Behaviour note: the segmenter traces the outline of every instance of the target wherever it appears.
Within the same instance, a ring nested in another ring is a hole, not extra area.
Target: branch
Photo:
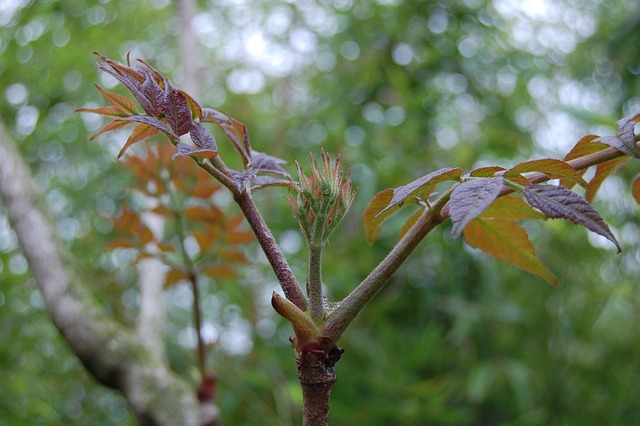
[[[321,331],[323,336],[327,337],[335,343],[358,314],[366,305],[384,286],[425,236],[444,220],[440,214],[441,209],[448,202],[450,191],[445,194],[428,209],[424,213],[392,250],[358,287],[349,294],[329,316]]]
[[[322,329],[322,335],[336,342],[353,320],[372,298],[380,291],[419,243],[430,231],[449,217],[449,205],[448,201],[450,192],[440,198],[432,208],[426,211],[376,268],[369,275],[361,284],[348,295],[330,315]],[[567,161],[575,170],[581,170],[626,155],[614,148],[606,148],[604,150]],[[533,183],[539,183],[550,180],[548,176],[543,173],[536,172],[525,175]],[[500,193],[500,197],[514,192],[513,188],[504,186]],[[640,142],[636,142],[639,147]]]
[[[595,165],[597,165],[616,158],[626,156],[626,154],[612,147],[603,150],[567,161],[565,162],[578,171],[583,170]],[[550,180],[546,174],[539,172],[533,172],[524,174],[531,183],[541,183]],[[514,192],[515,190],[510,187],[504,186],[498,196],[503,196]],[[441,216],[443,221],[449,217],[449,206],[447,203],[442,210]],[[636,142],[636,145],[640,148],[640,142]]]
[[[234,197],[255,235],[280,283],[286,297],[297,306],[300,310],[307,311],[307,301],[296,278],[295,277],[287,261],[260,213],[257,209],[249,191],[237,192],[239,191],[233,191]]]
[[[167,424],[198,425],[200,421],[195,393],[164,364],[160,363],[155,354],[133,333],[108,316],[85,287],[90,280],[83,280],[73,269],[56,238],[54,229],[42,206],[44,202],[34,188],[33,179],[25,163],[0,122],[0,158],[2,162],[0,169],[0,196],[4,203],[10,223],[17,236],[34,278],[42,293],[45,305],[59,331],[88,370],[103,384],[122,391],[135,412],[140,424],[153,425]]]

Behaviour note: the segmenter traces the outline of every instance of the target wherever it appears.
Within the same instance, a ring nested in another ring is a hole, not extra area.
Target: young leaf
[[[640,114],[632,114],[632,115],[625,117],[617,122],[618,130],[617,134],[614,136],[607,136],[596,139],[595,141],[607,144],[632,157],[640,158],[640,150],[636,144],[636,137],[634,129],[636,124],[640,121]]]
[[[540,277],[554,286],[557,285],[557,279],[536,256],[535,248],[531,243],[525,230],[514,222],[506,220],[497,220],[477,218],[467,225],[464,230],[464,238],[468,244],[481,250],[500,260],[502,260]]]
[[[505,180],[501,177],[494,178],[475,178],[462,183],[456,186],[453,190],[450,200],[450,216],[453,224],[451,234],[453,238],[459,237],[467,224],[483,212],[498,196]]]
[[[640,204],[640,174],[635,177],[635,178],[632,184],[632,188],[631,191],[633,196],[638,204]]]
[[[573,167],[563,161],[549,158],[540,159],[522,162],[503,173],[503,176],[508,179],[512,176],[528,172],[542,172],[552,179],[565,179],[576,183],[585,188],[587,187],[587,183],[576,171]]]
[[[156,116],[162,114],[167,104],[167,98],[165,90],[162,88],[154,78],[151,73],[147,73],[146,78],[141,87],[141,90],[149,101],[150,107],[150,111],[147,111],[148,114]]]
[[[167,99],[163,111],[171,129],[179,136],[189,133],[193,127],[194,123],[191,116],[191,110],[187,101],[182,92],[175,88],[168,86],[168,92],[166,96]]]
[[[128,138],[124,146],[123,146],[118,154],[118,158],[120,158],[128,148],[134,144],[154,135],[158,132],[158,129],[149,125],[144,123],[141,123],[136,126],[131,134]]]
[[[583,137],[582,137],[563,159],[566,162],[570,160],[588,155],[606,149],[608,145],[594,141],[600,137],[596,135],[588,135]],[[565,188],[571,189],[575,183],[575,181],[570,181],[566,179],[560,179],[560,185],[567,187]],[[587,169],[583,169],[575,172],[581,176],[584,175]]]
[[[80,108],[75,111],[79,112],[86,112],[113,117],[123,117],[138,114],[136,104],[126,97],[106,91],[96,84],[96,87],[101,94],[110,105],[110,106],[91,109],[93,108]]]
[[[442,168],[417,179],[406,185],[393,189],[393,196],[388,205],[381,211],[376,214],[380,215],[397,206],[398,208],[402,207],[405,203],[417,203],[419,199],[426,200],[438,184],[442,182],[454,180],[459,181],[463,171],[459,168]]]
[[[585,199],[591,203],[604,180],[609,176],[616,173],[617,170],[631,159],[627,156],[623,156],[598,164],[596,170],[594,177],[590,180],[589,185],[585,194]]]
[[[252,151],[252,158],[251,167],[258,173],[269,173],[281,176],[287,178],[291,178],[290,174],[284,170],[280,165],[288,163],[286,161],[276,157],[271,156],[267,154],[255,151]]]
[[[153,111],[152,104],[145,94],[142,89],[142,84],[146,78],[146,74],[138,70],[135,70],[116,61],[114,61],[104,56],[94,52],[104,62],[98,62],[97,66],[101,70],[117,79],[131,92],[145,112],[149,114]]]
[[[241,157],[244,167],[251,163],[251,156],[252,152],[246,127],[245,125],[224,113],[208,108],[202,109],[203,119],[201,120],[216,123],[225,134]]]
[[[477,168],[470,172],[470,176],[475,177],[486,177],[488,178],[497,176],[496,174],[505,170],[505,168],[498,166],[488,166],[484,167]]]
[[[530,205],[539,210],[549,218],[561,218],[569,220],[574,223],[582,225],[594,232],[605,237],[615,244],[619,253],[621,250],[619,244],[606,223],[600,215],[584,198],[562,186],[544,185],[538,185],[536,184],[525,187],[523,192]]]
[[[365,230],[366,239],[369,244],[373,243],[377,237],[380,231],[380,226],[383,221],[394,213],[400,208],[405,205],[419,202],[427,199],[437,185],[442,182],[454,180],[459,181],[462,175],[462,170],[459,168],[442,168],[417,179],[406,185],[393,189],[386,189],[378,193],[368,204],[363,215],[363,222]]]
[[[393,198],[393,189],[385,189],[372,198],[365,209],[363,216],[363,223],[365,230],[366,239],[369,244],[373,243],[377,237],[380,231],[380,224],[388,217],[392,215],[395,211],[390,211],[388,210],[383,213],[382,212],[389,204]]]
[[[586,135],[579,140],[564,158],[563,161],[567,161],[601,151],[607,148],[607,144],[600,143],[595,141],[600,137],[597,135]]]
[[[485,211],[479,216],[486,219],[494,219],[512,221],[518,221],[532,219],[545,219],[545,216],[541,213],[533,208],[518,196],[509,195],[498,198],[485,209]]]
[[[202,125],[193,121],[191,129],[186,136],[186,134],[181,136],[180,141],[177,145],[178,151],[171,157],[174,159],[179,156],[188,155],[199,153],[210,153],[209,158],[215,157],[218,154],[216,142],[214,138],[208,130]]]
[[[132,124],[131,122],[123,121],[118,119],[114,119],[95,133],[90,137],[90,142],[102,134],[107,132],[112,131],[118,130],[126,127]],[[89,109],[83,112],[91,112]]]
[[[141,115],[132,116],[119,118],[116,120],[121,120],[130,122],[134,122],[143,123],[152,126],[161,131],[167,135],[174,140],[179,140],[179,136],[171,129],[165,124],[156,117]]]
[[[501,173],[507,169],[499,166],[488,166],[475,169],[469,173],[471,177],[482,177],[491,178],[497,176],[501,176],[505,173]],[[514,173],[509,176],[508,180],[517,184],[522,185],[527,185],[531,183],[528,179],[518,173]]]
[[[255,176],[250,179],[251,185],[250,190],[253,192],[264,188],[273,186],[290,187],[295,183],[289,179],[283,179],[270,176]]]

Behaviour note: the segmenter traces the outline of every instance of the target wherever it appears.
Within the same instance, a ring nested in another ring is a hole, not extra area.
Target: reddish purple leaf
[[[158,119],[154,117],[141,115],[132,116],[119,118],[116,120],[129,121],[143,123],[147,124],[156,128],[175,140],[179,140],[179,136],[175,133],[168,126]]]
[[[236,150],[240,155],[245,166],[249,165],[252,160],[251,156],[252,152],[251,146],[246,128],[244,124],[225,114],[219,111],[207,108],[202,110],[203,118],[201,120],[216,123],[231,142]]]
[[[493,178],[478,178],[466,181],[455,187],[451,195],[450,202],[450,215],[453,225],[451,232],[453,238],[459,237],[468,223],[474,219],[484,211],[498,196],[502,188],[504,180],[501,176]]]
[[[178,151],[171,157],[174,158],[185,155],[189,155],[197,153],[208,152],[213,154],[212,157],[217,155],[217,146],[215,140],[209,131],[205,127],[198,123],[193,122],[193,126],[188,136],[182,135],[180,143],[177,144]],[[184,143],[181,142],[184,138],[189,138],[193,145]]]
[[[252,158],[251,167],[259,173],[269,173],[278,175],[287,178],[291,177],[289,173],[284,170],[280,165],[288,163],[286,161],[276,157],[271,156],[267,154],[255,151],[252,151]]]
[[[144,73],[126,66],[97,53],[96,54],[104,61],[97,63],[98,68],[104,72],[112,76],[121,82],[133,95],[143,109],[147,112],[151,111],[152,107],[151,103],[142,90],[142,84],[146,77]]]
[[[179,90],[168,85],[167,88],[167,99],[164,112],[167,121],[172,130],[179,136],[189,133],[193,126],[193,122],[189,105],[186,99]]]
[[[431,193],[435,188],[437,184],[449,180],[459,180],[463,171],[458,168],[452,168],[446,167],[430,173],[417,179],[406,185],[393,189],[393,197],[386,208],[377,213],[376,217],[380,216],[395,206],[401,207],[406,202],[410,200],[413,201],[418,197],[422,199],[427,199]]]
[[[283,179],[270,176],[255,176],[251,181],[252,185],[251,187],[251,191],[255,191],[267,187],[276,186],[280,186],[291,187],[294,183],[291,179]]]
[[[640,121],[640,114],[632,114],[616,122],[619,129],[615,136],[606,136],[595,139],[594,142],[601,142],[613,147],[628,155],[636,158],[640,158],[640,150],[636,144],[636,137],[634,129],[636,124]]]
[[[166,108],[166,102],[167,102],[165,90],[158,84],[151,73],[147,73],[146,78],[141,87],[142,92],[149,101],[150,110],[146,111],[148,115],[156,116],[162,113]]]
[[[539,210],[549,218],[562,218],[583,226],[596,233],[605,237],[615,244],[619,253],[621,249],[615,237],[604,220],[596,210],[583,198],[579,195],[563,186],[545,185],[540,185],[536,184],[525,187],[523,191],[525,197],[531,206]]]

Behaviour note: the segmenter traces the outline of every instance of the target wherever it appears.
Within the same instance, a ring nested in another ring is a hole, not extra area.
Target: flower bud
[[[342,219],[348,210],[354,198],[357,191],[352,189],[350,173],[346,176],[339,170],[340,158],[336,157],[335,162],[331,162],[329,155],[322,151],[320,165],[311,158],[311,171],[309,177],[304,174],[299,164],[296,162],[300,182],[294,188],[298,195],[290,194],[287,198],[295,216],[299,223],[308,243],[319,244],[325,244],[332,232]]]

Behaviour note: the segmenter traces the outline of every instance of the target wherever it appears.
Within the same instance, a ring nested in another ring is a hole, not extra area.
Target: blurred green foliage
[[[506,0],[424,1],[331,1],[271,2],[204,0],[194,23],[205,89],[194,97],[204,105],[221,108],[248,125],[255,149],[306,165],[309,151],[339,154],[351,169],[360,193],[327,250],[324,265],[328,293],[335,299],[343,298],[394,245],[398,228],[391,219],[375,246],[366,247],[359,217],[370,197],[383,188],[401,185],[442,166],[509,165],[526,158],[563,155],[584,133],[612,133],[615,119],[640,109],[638,4],[629,0],[603,2],[587,0],[519,2]],[[332,424],[457,425],[625,425],[640,422],[640,391],[634,382],[640,371],[640,291],[640,230],[637,207],[628,196],[628,179],[639,171],[634,163],[606,183],[595,203],[624,247],[622,255],[582,229],[560,222],[527,225],[541,256],[562,283],[558,289],[451,240],[447,223],[430,235],[342,339],[346,351],[337,367],[339,379],[332,393]],[[130,252],[107,253],[103,246],[113,235],[108,217],[118,212],[130,179],[114,157],[127,135],[87,142],[101,123],[94,117],[73,113],[78,107],[103,103],[92,84],[112,88],[113,82],[96,73],[92,50],[123,60],[127,52],[150,62],[180,85],[181,74],[176,9],[169,1],[5,1],[0,11],[0,117],[12,133],[46,197],[60,236],[77,258],[104,307],[126,323],[134,319],[138,303]],[[3,424],[134,424],[122,397],[99,386],[87,375],[50,322],[6,218],[0,216],[0,414]],[[255,246],[247,254],[256,261],[237,283],[209,278],[203,282],[205,324],[212,347],[208,364],[219,376],[217,399],[225,424],[297,425],[301,401],[288,340],[291,330],[270,311],[269,296],[278,286]],[[175,370],[196,380],[188,287],[168,289],[167,351]],[[300,279],[305,275],[305,248],[286,204],[273,192],[257,194],[257,200]]]

